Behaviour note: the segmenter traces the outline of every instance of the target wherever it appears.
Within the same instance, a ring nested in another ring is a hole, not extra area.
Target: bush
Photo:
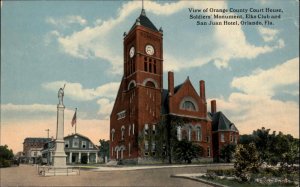
[[[0,158],[0,168],[9,167],[11,166],[11,161],[9,160],[7,160]]]
[[[235,172],[236,176],[242,181],[249,181],[250,179],[250,174],[253,173],[257,173],[259,168],[259,155],[253,142],[248,145],[240,145],[242,144],[237,145],[236,151],[235,154],[235,160],[236,160],[234,164]]]

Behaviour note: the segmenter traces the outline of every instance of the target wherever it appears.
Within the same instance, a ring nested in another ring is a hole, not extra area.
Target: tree
[[[198,145],[186,140],[186,139],[181,140],[183,141],[177,141],[174,147],[174,152],[173,150],[174,158],[175,160],[180,162],[191,163],[192,159],[198,158],[202,156],[204,151],[202,147]]]
[[[14,155],[13,156],[13,152],[10,148],[9,150],[7,145],[3,145],[5,146],[0,146],[0,167],[9,167],[10,165],[10,160],[12,160]]]
[[[251,172],[257,172],[260,164],[259,159],[259,154],[256,148],[254,143],[251,143],[247,145],[238,144],[236,148],[234,159],[235,157],[235,161],[234,166],[236,176],[240,178],[241,181],[249,181]]]
[[[227,144],[229,145],[224,146],[221,150],[220,158],[224,160],[224,161],[229,163],[232,160],[234,152],[235,152],[236,145],[232,144]]]
[[[262,161],[268,161],[270,154],[269,149],[272,143],[275,136],[275,132],[274,130],[272,135],[269,134],[270,130],[271,129],[265,129],[265,127],[260,128],[262,129],[257,129],[257,130],[252,132],[254,133],[252,134],[254,138],[255,145],[260,155],[261,162]]]
[[[105,157],[109,158],[109,152],[110,154],[109,147],[109,140],[100,139],[99,142],[100,144],[99,149],[100,157],[104,158],[103,159],[103,161],[105,161]]]

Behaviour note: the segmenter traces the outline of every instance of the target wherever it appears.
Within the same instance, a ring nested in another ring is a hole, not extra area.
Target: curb
[[[175,168],[193,167],[206,167],[223,166],[233,166],[233,164],[201,164],[197,165],[173,165],[155,166],[156,165],[148,166],[141,166],[125,167],[127,166],[121,167],[120,166],[114,167],[105,167],[91,168],[90,170],[97,172],[106,171],[126,171],[137,170],[154,169],[158,169]]]
[[[210,181],[204,179],[191,177],[183,175],[177,174],[175,175],[170,175],[171,178],[180,178],[192,180],[199,182],[201,182],[209,185],[213,185],[215,187],[230,187],[225,185],[224,185]]]

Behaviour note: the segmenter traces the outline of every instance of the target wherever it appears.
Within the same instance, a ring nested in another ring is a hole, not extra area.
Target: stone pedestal
[[[66,165],[66,159],[67,155],[65,154],[64,147],[64,112],[65,106],[62,104],[58,104],[57,107],[57,129],[56,133],[55,150],[53,156],[53,166],[58,167],[65,167]]]

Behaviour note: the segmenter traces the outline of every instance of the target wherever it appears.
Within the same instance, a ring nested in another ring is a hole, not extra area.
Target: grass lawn
[[[228,186],[239,187],[265,187],[266,185],[259,184],[255,183],[240,183],[236,181],[232,180],[222,179],[209,179],[205,177],[200,177],[200,178],[210,181],[224,185]],[[279,185],[271,184],[273,185],[269,185],[267,186],[278,187],[287,187],[296,186],[294,185]]]
[[[261,187],[265,186],[280,187],[285,187],[298,186],[299,182],[299,173],[298,169],[295,168],[292,170],[287,171],[274,168],[266,168],[264,169],[260,169],[259,172],[255,173],[251,173],[250,176],[251,178],[249,182],[240,182],[236,179],[232,178],[235,174],[234,173],[234,169],[207,170],[207,172],[206,176],[200,176],[198,177],[209,181],[210,181],[228,186],[240,187],[250,187],[254,186]],[[227,179],[227,178],[226,177],[229,177],[233,179]],[[220,178],[221,176],[225,177],[225,178]]]

